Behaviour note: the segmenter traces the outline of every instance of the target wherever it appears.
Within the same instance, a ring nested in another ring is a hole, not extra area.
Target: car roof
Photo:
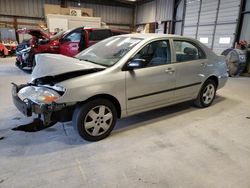
[[[133,33],[135,34],[131,34],[119,35],[118,36],[130,37],[133,38],[148,39],[150,38],[151,39],[164,38],[162,37],[171,38],[181,38],[185,39],[184,38],[192,39],[194,38],[180,36],[180,35],[165,34],[149,33],[143,33],[145,34],[139,33]]]

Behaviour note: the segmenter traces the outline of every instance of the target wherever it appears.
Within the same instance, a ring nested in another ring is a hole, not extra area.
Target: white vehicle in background
[[[18,109],[26,115],[30,116],[34,113],[39,115],[42,119],[43,126],[48,126],[56,122],[60,122],[72,120],[74,127],[81,137],[89,141],[96,141],[107,137],[115,126],[117,118],[121,118],[146,111],[190,100],[194,100],[196,105],[200,107],[207,107],[211,105],[216,95],[216,91],[225,85],[228,77],[227,69],[224,58],[217,55],[204,45],[198,41],[190,38],[171,35],[159,34],[129,34],[125,35],[115,36],[104,40],[96,44],[85,50],[73,58],[54,54],[44,54],[38,55],[36,59],[37,65],[33,71],[30,83],[18,86],[14,84],[12,93],[14,103]]]

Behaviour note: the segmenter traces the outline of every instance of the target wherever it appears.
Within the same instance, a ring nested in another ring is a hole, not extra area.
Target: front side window
[[[205,57],[204,53],[203,52],[199,47],[192,43],[187,41],[182,41],[174,40],[174,46],[176,54],[176,61],[179,62],[191,61],[193,60],[204,59]]]
[[[163,40],[159,41],[156,41],[152,42],[141,49],[133,58],[134,59],[143,59],[145,63],[146,64],[142,67],[148,67],[162,65],[171,63],[171,59],[169,43],[167,40]]]
[[[116,63],[124,56],[135,46],[143,39],[127,37],[110,37],[110,38],[103,40],[88,48],[83,51],[76,56],[75,57],[81,60],[88,61],[93,63],[102,65],[108,67],[113,65]]]
[[[79,31],[78,32],[74,32],[68,35],[65,39],[66,41],[73,42],[80,42],[81,37],[81,33],[83,32]]]

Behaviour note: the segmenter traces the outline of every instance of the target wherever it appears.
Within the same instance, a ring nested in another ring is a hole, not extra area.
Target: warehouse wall
[[[137,10],[136,24],[142,24],[155,22],[162,21],[168,21],[173,20],[174,2],[174,0],[156,0],[152,1],[138,5]]]
[[[31,17],[44,17],[43,6],[45,3],[50,4],[60,4],[60,0],[0,0],[0,14],[5,15],[15,15]],[[111,23],[116,24],[132,24],[133,20],[133,8],[108,6],[96,4],[93,4],[81,3],[81,7],[88,8],[92,8],[94,13],[94,16],[101,17],[103,22]],[[68,6],[73,6],[78,7],[77,2],[74,2],[68,1]]]
[[[102,17],[101,18],[103,22],[119,24],[132,24],[133,20],[133,10],[132,8],[112,6],[109,6],[97,4],[81,3],[81,7],[88,8],[92,8],[94,13],[94,16],[98,17]],[[68,3],[68,7],[69,6],[77,7],[77,2],[73,2],[69,1]]]
[[[246,40],[249,44],[250,42],[250,0],[246,0],[246,5],[245,9],[243,13],[244,13],[243,22],[241,32],[240,39],[242,40]]]
[[[43,7],[44,3],[53,4],[58,4],[60,3],[59,0],[0,0],[0,14],[11,15],[15,15],[33,17],[43,17]]]

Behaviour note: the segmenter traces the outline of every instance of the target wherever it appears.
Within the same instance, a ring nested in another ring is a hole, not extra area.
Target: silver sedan
[[[12,94],[14,103],[19,110],[27,116],[31,116],[36,113],[41,118],[44,127],[50,126],[57,122],[71,121],[75,129],[81,137],[89,141],[96,141],[107,137],[115,126],[117,118],[121,118],[146,111],[190,100],[194,100],[195,104],[199,107],[207,107],[211,105],[215,97],[216,91],[225,85],[228,77],[226,64],[224,58],[215,54],[207,47],[198,41],[190,38],[171,35],[149,34],[131,34],[112,37],[102,41],[79,53],[76,57],[72,58],[61,55],[49,54],[36,55],[36,66],[33,71],[31,80],[28,84],[20,85],[13,84]]]

